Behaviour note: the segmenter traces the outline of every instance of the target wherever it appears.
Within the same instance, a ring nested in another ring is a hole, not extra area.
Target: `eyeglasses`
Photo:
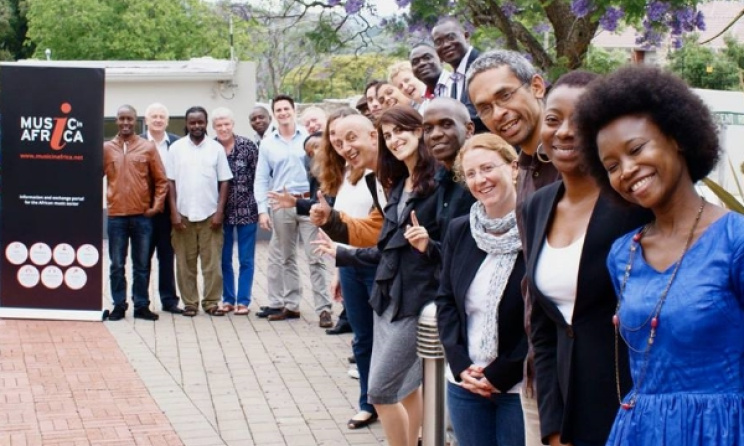
[[[465,180],[471,180],[476,178],[476,175],[485,176],[491,174],[492,170],[505,166],[511,163],[503,163],[499,164],[491,163],[483,165],[476,169],[472,169],[465,172]]]
[[[509,91],[503,91],[494,99],[490,102],[476,105],[476,111],[480,118],[489,117],[493,113],[494,107],[504,108],[520,89],[529,84],[529,82],[524,82],[519,86]]]
[[[458,37],[456,33],[452,32],[449,33],[432,41],[434,42],[435,47],[440,47],[447,43],[450,43],[456,41]]]

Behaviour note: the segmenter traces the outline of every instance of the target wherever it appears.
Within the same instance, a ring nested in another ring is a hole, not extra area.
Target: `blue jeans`
[[[223,297],[223,302],[232,305],[236,305],[235,280],[233,262],[234,233],[237,233],[237,237],[239,264],[239,270],[237,294],[237,304],[249,306],[252,299],[252,288],[254,273],[255,244],[258,223],[238,225],[223,224],[224,240],[222,255]]]
[[[448,381],[447,386],[447,402],[454,432],[460,446],[520,446],[525,444],[525,437],[523,417],[519,395],[515,393],[495,394],[488,398],[475,394]]]
[[[347,317],[355,336],[352,348],[359,372],[360,377],[359,381],[360,389],[359,406],[361,410],[376,414],[375,408],[367,400],[368,381],[373,343],[373,311],[369,301],[376,271],[376,267],[340,267],[339,272],[339,278]]]
[[[133,269],[132,297],[135,309],[149,307],[150,249],[153,228],[151,219],[142,215],[135,216],[108,217],[107,226],[109,241],[110,271],[110,281],[111,293],[114,305],[128,307],[126,296],[127,286],[125,274],[125,269],[128,248],[131,240],[131,250]]]

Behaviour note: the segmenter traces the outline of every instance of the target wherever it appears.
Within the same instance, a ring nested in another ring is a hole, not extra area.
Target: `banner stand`
[[[71,321],[95,321],[99,322],[103,320],[103,313],[109,310],[101,311],[80,311],[68,310],[46,309],[14,308],[6,308],[0,307],[0,319],[33,319],[48,320]]]

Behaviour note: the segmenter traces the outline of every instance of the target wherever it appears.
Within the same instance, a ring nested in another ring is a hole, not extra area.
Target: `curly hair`
[[[336,152],[330,140],[330,126],[336,120],[351,115],[359,114],[357,111],[349,107],[343,107],[331,113],[328,118],[319,149],[314,158],[311,173],[319,180],[321,192],[329,196],[335,196],[342,184],[344,179],[346,160]],[[351,176],[350,179],[355,178],[357,179],[351,183],[354,184],[360,179],[363,174],[363,170]]]
[[[409,176],[405,163],[394,157],[390,150],[381,148],[387,147],[382,130],[382,124],[393,125],[404,131],[414,131],[423,128],[423,118],[416,110],[409,106],[401,105],[396,105],[384,111],[377,122],[378,138],[378,157],[377,178],[385,189],[389,191],[398,181]],[[424,144],[423,138],[419,138],[417,152],[418,158],[412,174],[413,188],[413,193],[424,196],[430,194],[436,186],[434,178],[436,167],[436,161]]]
[[[592,83],[583,94],[576,107],[573,117],[576,126],[578,146],[589,170],[603,188],[611,189],[607,172],[598,155],[597,135],[607,125],[619,118],[627,116],[648,116],[664,135],[674,140],[682,151],[693,183],[703,178],[715,167],[721,152],[716,125],[710,111],[699,96],[694,93],[685,82],[675,75],[658,68],[643,66],[628,66]]]

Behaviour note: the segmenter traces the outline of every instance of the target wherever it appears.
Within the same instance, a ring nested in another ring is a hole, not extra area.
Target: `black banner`
[[[0,263],[0,316],[63,319],[100,319],[102,300],[102,159],[104,84],[105,74],[103,69],[20,66],[5,64],[0,67],[0,145],[2,168],[0,192],[0,232],[2,239],[2,259]]]

